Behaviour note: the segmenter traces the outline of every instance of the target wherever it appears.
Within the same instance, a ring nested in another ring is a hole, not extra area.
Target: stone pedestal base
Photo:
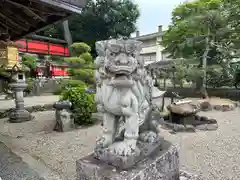
[[[93,154],[81,159],[76,162],[77,180],[145,180],[149,179],[154,180],[179,180],[179,157],[177,149],[170,143],[166,141],[163,141],[161,147],[161,148],[155,150],[152,154],[141,161],[131,168],[126,171],[124,171],[117,169],[113,166],[107,164],[102,161],[95,159]]]
[[[31,120],[32,118],[31,114],[26,110],[25,111],[24,102],[23,90],[27,87],[27,83],[26,85],[25,81],[20,81],[20,80],[14,83],[11,83],[10,86],[13,90],[15,93],[15,97],[16,109],[12,112],[10,113],[9,117],[9,121],[13,123],[19,123]]]
[[[155,142],[151,143],[144,142],[140,141],[137,142],[138,151],[134,152],[132,155],[126,156],[121,156],[111,152],[108,148],[98,149],[100,150],[95,150],[95,156],[98,160],[106,162],[107,164],[115,166],[117,169],[126,170],[134,166],[135,164],[151,155],[156,150],[160,151],[162,147],[161,148],[162,143],[164,140],[162,137],[158,136]],[[119,142],[115,142],[116,145]]]
[[[23,109],[24,110],[14,110],[14,111],[10,113],[9,117],[9,121],[13,123],[19,123],[32,120],[33,117],[32,116],[27,110]]]

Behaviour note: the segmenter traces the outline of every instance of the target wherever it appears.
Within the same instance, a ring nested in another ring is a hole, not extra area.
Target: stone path
[[[24,162],[22,161],[20,157],[13,153],[2,143],[0,141],[0,180],[21,180],[19,179],[26,180],[44,180],[43,178],[39,177],[39,175]]]

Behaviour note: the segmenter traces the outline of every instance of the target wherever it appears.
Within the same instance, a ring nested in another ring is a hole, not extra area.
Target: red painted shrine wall
[[[69,56],[69,51],[66,45],[52,43],[36,40],[30,40],[22,39],[17,41],[16,42],[22,45],[22,48],[18,49],[22,52],[40,54],[52,55],[63,56]],[[69,76],[67,72],[66,67],[62,67],[57,65],[52,65],[51,68],[51,76],[53,77],[55,77],[62,76],[60,77]],[[39,73],[42,71],[40,70],[42,69],[38,68],[35,70]]]
[[[19,49],[22,52],[41,54],[55,55],[62,56],[69,56],[69,51],[67,47],[67,46],[64,45],[51,43],[42,41],[34,40],[28,40],[22,39],[17,41],[15,41],[23,46],[23,47]]]

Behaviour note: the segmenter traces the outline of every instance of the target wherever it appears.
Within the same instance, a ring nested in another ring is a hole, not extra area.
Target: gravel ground
[[[35,117],[34,118],[33,120],[22,123],[16,124],[8,122],[9,118],[6,118],[0,119],[0,133],[1,135],[13,137],[13,138],[26,136],[29,134],[33,134],[37,132],[41,132],[43,131],[48,132],[52,132],[54,128],[56,123],[55,116],[55,112],[53,111],[46,111],[42,112],[35,112],[31,114]]]
[[[240,120],[239,118],[240,112],[239,108],[234,111],[224,112],[215,111],[207,112],[202,112],[199,114],[209,117],[214,118],[218,120],[219,127],[217,131],[206,131],[194,133],[179,133],[174,135],[166,134],[166,131],[163,131],[164,137],[178,146],[180,150],[180,158],[181,168],[185,170],[199,174],[205,180],[239,180],[240,178]]]
[[[26,137],[12,140],[12,144],[14,144],[14,147],[19,149],[22,151],[27,152],[36,159],[43,162],[45,164],[51,169],[57,173],[62,179],[67,180],[74,180],[76,172],[76,160],[86,155],[91,153],[94,147],[96,139],[101,133],[101,126],[95,126],[87,128],[70,132],[60,133],[55,132],[51,133],[39,133],[31,135],[30,134]]]
[[[180,161],[182,169],[191,172],[196,173],[202,176],[203,180],[240,180],[240,122],[239,118],[240,112],[239,108],[234,111],[224,112],[213,111],[209,112],[201,112],[201,115],[216,118],[219,124],[219,129],[216,131],[208,131],[192,133],[185,133],[171,134],[167,131],[161,129],[161,132],[165,139],[170,141],[178,147],[180,151]],[[71,180],[75,178],[75,161],[80,158],[92,152],[96,139],[101,133],[101,126],[94,126],[88,128],[76,130],[71,132],[63,133],[40,133],[29,135],[23,138],[13,139],[12,143],[15,147],[27,152],[35,158],[43,162],[50,168],[59,174],[64,180]]]

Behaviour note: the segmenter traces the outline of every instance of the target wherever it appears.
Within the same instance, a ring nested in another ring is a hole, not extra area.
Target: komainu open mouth
[[[110,65],[112,66],[105,67],[107,71],[112,73],[115,74],[123,74],[128,75],[132,73],[136,68],[137,67],[129,66],[120,66]]]
[[[112,78],[110,82],[111,85],[118,87],[131,87],[133,85],[133,81],[131,76],[128,72],[128,74],[124,73],[118,73],[116,74],[112,77]]]
[[[118,80],[130,80],[131,78],[130,79],[130,74],[128,73],[129,74],[123,73],[119,73],[115,74],[115,76],[113,78],[113,79]]]

